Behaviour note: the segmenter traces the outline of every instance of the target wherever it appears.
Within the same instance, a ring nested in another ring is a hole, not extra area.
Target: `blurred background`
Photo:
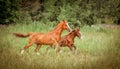
[[[46,24],[49,22],[56,23],[61,20],[66,19],[71,25],[78,26],[86,25],[99,24],[120,24],[120,0],[13,0],[0,0],[0,23],[3,24],[21,23],[32,23],[34,21],[39,21]]]

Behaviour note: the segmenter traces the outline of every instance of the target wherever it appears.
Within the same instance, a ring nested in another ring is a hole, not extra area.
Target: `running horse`
[[[61,38],[58,43],[60,47],[68,47],[71,51],[75,51],[76,50],[76,46],[74,45],[74,41],[75,37],[78,37],[80,40],[82,37],[82,35],[79,29],[75,29],[73,30],[68,34],[62,37]],[[50,46],[45,49],[48,51],[50,47],[51,48],[54,46]],[[59,51],[60,51],[60,50],[59,49]]]
[[[61,47],[65,47],[65,46],[69,47],[70,50],[73,51],[73,47],[76,51],[76,46],[74,45],[74,41],[75,37],[79,37],[77,38],[81,39],[81,33],[79,29],[76,29],[74,30],[68,34],[62,37],[61,38],[59,42],[59,46]]]
[[[42,45],[49,45],[50,46],[51,45],[56,46],[57,49],[56,52],[59,52],[60,48],[59,44],[58,46],[58,41],[60,40],[61,36],[63,30],[66,30],[70,32],[71,30],[71,29],[68,24],[66,20],[64,20],[60,22],[54,29],[47,33],[39,33],[41,32],[35,33],[30,33],[26,34],[18,33],[13,33],[15,36],[20,37],[24,37],[22,38],[30,36],[29,37],[29,41],[27,45],[25,45],[21,52],[22,55],[24,51],[28,48],[34,44],[38,45],[37,46],[35,50],[39,56],[39,54],[38,51]]]

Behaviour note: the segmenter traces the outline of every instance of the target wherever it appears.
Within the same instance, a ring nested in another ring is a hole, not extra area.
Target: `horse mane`
[[[61,21],[61,22],[57,24],[57,26],[53,29],[57,29],[59,26],[59,25],[63,24],[63,21]]]
[[[77,30],[79,29],[77,28],[76,28],[70,32],[69,32],[68,36],[69,35],[76,31]]]

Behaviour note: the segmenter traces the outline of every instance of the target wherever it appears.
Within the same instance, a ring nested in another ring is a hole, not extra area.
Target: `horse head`
[[[74,31],[75,35],[76,36],[80,39],[81,39],[81,35],[82,37],[80,30],[78,29],[74,29],[76,30],[72,30]]]
[[[68,24],[69,23],[65,20],[61,21],[63,22],[62,28],[65,30],[69,31],[70,33],[72,30]]]

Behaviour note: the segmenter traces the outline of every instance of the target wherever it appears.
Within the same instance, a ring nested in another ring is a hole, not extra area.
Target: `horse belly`
[[[41,39],[43,40],[37,40],[37,42],[35,43],[42,45],[53,45],[55,43],[51,40],[45,40]]]
[[[69,44],[69,41],[65,40],[61,40],[59,43],[61,47],[66,46]]]

